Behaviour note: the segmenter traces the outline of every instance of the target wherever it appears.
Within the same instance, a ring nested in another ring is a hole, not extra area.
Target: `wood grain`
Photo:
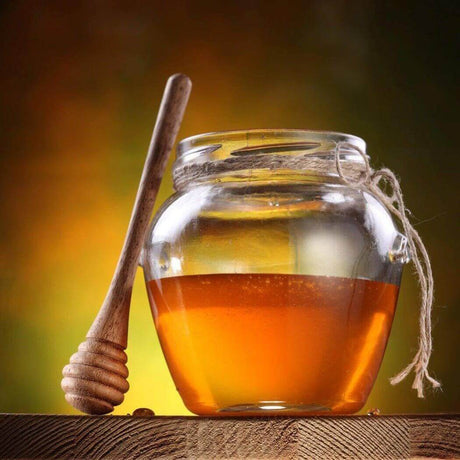
[[[316,459],[320,458],[337,459],[351,458],[366,459],[445,458],[460,458],[460,446],[459,437],[460,415],[398,416],[373,416],[290,418],[232,418],[167,417],[91,416],[6,415],[0,415],[0,458],[153,458],[176,459]]]

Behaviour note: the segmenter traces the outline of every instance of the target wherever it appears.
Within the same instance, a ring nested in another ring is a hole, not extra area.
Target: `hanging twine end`
[[[416,389],[418,398],[424,398],[424,378],[430,383],[433,389],[441,388],[441,383],[430,376],[426,368],[418,368],[411,388]],[[392,385],[396,385],[406,378],[413,368],[416,367],[414,363],[412,363],[397,375],[389,379],[391,384]]]

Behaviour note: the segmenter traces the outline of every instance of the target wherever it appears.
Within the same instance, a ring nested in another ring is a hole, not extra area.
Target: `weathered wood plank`
[[[275,418],[244,418],[155,417],[147,418],[123,416],[57,416],[0,414],[0,458],[107,458],[228,459],[248,458],[259,459],[308,459],[327,458],[398,459],[418,457],[429,458],[460,458],[460,445],[459,438],[460,416],[456,415],[347,417]]]
[[[451,416],[449,417],[435,418],[435,424],[433,418],[415,417],[408,419],[409,425],[411,446],[410,451],[412,456],[432,458],[434,457],[445,458],[460,458],[460,437],[459,433],[460,423],[459,416]]]
[[[359,459],[410,458],[409,431],[409,426],[406,418],[381,417],[374,418],[366,417],[344,417],[342,418],[328,418],[306,419],[300,420],[298,423],[301,428],[298,443],[298,451],[302,458],[353,458]]]

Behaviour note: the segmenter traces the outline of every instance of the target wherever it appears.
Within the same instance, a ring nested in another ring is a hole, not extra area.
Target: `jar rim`
[[[253,140],[263,140],[264,144],[268,144],[271,140],[286,143],[295,142],[321,142],[328,141],[333,143],[344,142],[355,146],[364,151],[366,150],[366,142],[360,137],[350,134],[334,131],[313,130],[299,129],[275,128],[257,128],[253,129],[247,129],[229,130],[201,133],[185,138],[178,143],[176,159],[178,160],[182,159],[190,153],[194,153],[195,149],[206,146],[218,145],[222,142],[228,142],[242,140],[246,137],[246,141]]]
[[[179,190],[189,184],[212,180],[220,182],[224,180],[230,182],[259,181],[270,174],[272,180],[280,180],[282,176],[302,175],[302,180],[315,180],[320,177],[335,181],[340,179],[336,163],[336,156],[339,151],[342,169],[348,167],[352,173],[360,175],[366,164],[363,158],[365,154],[366,144],[364,140],[356,136],[332,131],[318,131],[295,129],[252,129],[205,133],[186,138],[178,144],[176,158],[173,168],[174,189]]]

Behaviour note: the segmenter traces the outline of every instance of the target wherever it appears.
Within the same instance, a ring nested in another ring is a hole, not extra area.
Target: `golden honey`
[[[383,356],[391,326],[398,294],[397,285],[376,281],[328,276],[258,274],[214,274],[177,276],[155,279],[148,282],[148,291],[156,326],[167,363],[181,397],[189,410],[199,415],[258,415],[262,414],[299,415],[356,412],[363,406],[374,382]]]

